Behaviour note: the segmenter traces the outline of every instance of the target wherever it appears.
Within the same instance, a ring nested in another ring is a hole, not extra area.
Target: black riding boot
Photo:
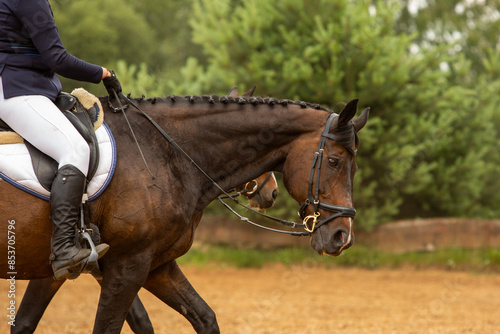
[[[75,226],[78,222],[82,200],[86,179],[85,175],[77,168],[71,165],[65,165],[59,169],[53,182],[51,190],[50,202],[51,210],[51,218],[53,225],[53,229],[51,243],[52,250],[51,257],[51,261],[55,279],[65,279],[78,269],[82,262],[90,256],[91,251],[88,249],[83,249],[78,245],[75,244]],[[109,246],[105,244],[101,244],[96,247],[100,256],[104,255]]]

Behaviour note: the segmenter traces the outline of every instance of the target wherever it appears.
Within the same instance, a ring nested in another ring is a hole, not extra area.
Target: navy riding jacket
[[[102,74],[102,67],[82,61],[68,53],[61,42],[58,30],[54,21],[52,11],[48,0],[0,0],[0,76],[2,80],[5,98],[24,95],[44,95],[54,101],[61,89],[61,82],[55,73],[71,79],[96,83],[101,82]]]

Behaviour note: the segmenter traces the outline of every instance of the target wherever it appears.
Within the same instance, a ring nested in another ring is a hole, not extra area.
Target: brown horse
[[[115,135],[118,159],[114,178],[101,196],[89,204],[93,223],[100,227],[102,239],[112,247],[100,263],[103,274],[100,299],[94,326],[94,333],[119,333],[130,307],[140,288],[144,287],[187,318],[198,333],[219,333],[215,314],[196,292],[179,269],[174,260],[189,250],[204,208],[225,189],[230,189],[267,171],[275,170],[283,172],[285,186],[294,199],[303,204],[301,212],[311,236],[311,246],[320,254],[338,255],[353,243],[352,181],[357,168],[354,154],[358,146],[357,133],[366,123],[368,115],[367,109],[355,120],[357,100],[351,101],[338,116],[318,106],[295,101],[255,98],[199,97],[191,96],[135,101],[138,105],[163,127],[175,141],[167,141],[146,118],[130,109],[127,114],[147,160],[154,164],[152,180],[141,160],[137,158],[137,150],[122,114],[106,111],[106,120]],[[0,191],[5,199],[0,202],[0,212],[5,223],[0,225],[0,232],[7,236],[8,226],[15,226],[16,256],[14,268],[9,268],[7,259],[0,260],[0,270],[4,278],[15,268],[15,279],[49,278],[52,274],[49,262],[51,226],[48,203],[0,181]],[[0,246],[7,250],[7,238],[0,238]],[[188,152],[191,160],[182,152]]]
[[[11,334],[19,334],[34,333],[35,330],[47,307],[53,298],[65,281],[63,280],[55,280],[51,277],[48,278],[31,280],[28,285],[17,313],[15,321],[16,326],[11,327]],[[274,172],[267,172],[252,180],[236,188],[238,192],[235,196],[239,194],[248,198],[251,206],[256,209],[266,209],[272,207],[278,194],[279,189]],[[153,327],[149,319],[148,313],[137,295],[132,304],[128,314],[126,320],[133,332],[140,334],[154,333]],[[100,284],[102,278],[96,277]]]
[[[49,278],[30,281],[24,295],[16,317],[16,326],[11,327],[11,334],[22,333],[33,333],[35,330],[48,305],[65,281],[57,281]],[[241,195],[247,197],[251,207],[258,210],[265,209],[272,207],[279,193],[279,187],[275,176],[273,172],[268,172],[240,186],[235,188],[236,193],[230,195],[236,197]],[[154,331],[148,315],[138,295],[134,300],[127,316],[126,320],[131,328],[136,333],[153,333]],[[228,92],[228,96],[235,97],[239,96],[236,86]],[[247,97],[252,96],[255,88],[242,95]],[[96,278],[100,284],[101,278],[98,272]]]

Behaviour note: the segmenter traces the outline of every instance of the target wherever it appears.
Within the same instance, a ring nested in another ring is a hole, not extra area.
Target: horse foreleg
[[[154,334],[154,329],[147,312],[138,295],[134,299],[132,304],[126,317],[126,321],[133,332],[139,334]],[[102,284],[102,278],[95,278],[101,286]]]
[[[139,334],[154,334],[154,330],[152,324],[146,311],[139,297],[140,296],[136,296],[127,315],[126,320],[130,327],[133,332]]]
[[[26,333],[34,333],[46,309],[54,296],[58,291],[60,287],[64,284],[65,280],[57,281],[50,277],[45,279],[31,280],[28,285],[17,313],[15,322],[16,326],[11,326],[11,334]],[[126,318],[127,322],[134,333],[147,334],[153,334],[154,330],[148,314],[138,296],[136,296],[131,306],[128,314]],[[102,281],[98,280],[99,284]]]
[[[54,296],[65,281],[57,281],[50,277],[49,278],[32,280],[29,283],[25,292],[16,316],[15,326],[11,326],[11,334],[23,333],[33,333],[35,330],[47,307]]]
[[[149,262],[143,258],[139,259],[137,262],[130,259],[114,259],[110,257],[103,260],[103,278],[101,284],[101,293],[94,326],[93,333],[114,333],[119,334],[133,302],[136,297],[138,292],[144,283],[148,274]]]
[[[150,273],[144,287],[164,302],[184,316],[192,325],[196,332],[205,334],[220,333],[215,314],[208,305],[198,294],[181,271],[176,262],[173,261],[156,269]]]

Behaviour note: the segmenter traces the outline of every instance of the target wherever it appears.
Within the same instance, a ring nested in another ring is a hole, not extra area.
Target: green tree
[[[155,45],[154,32],[143,16],[138,13],[124,0],[74,0],[54,7],[54,15],[60,30],[61,38],[65,46],[74,55],[90,62],[108,64],[113,63],[118,60],[124,60],[128,63],[147,63],[156,51]]]
[[[402,10],[397,20],[396,29],[400,32],[416,34],[415,47],[422,48],[446,47],[448,53],[456,56],[447,60],[445,65],[450,71],[450,80],[463,87],[469,87],[472,96],[464,96],[462,103],[469,108],[459,122],[455,123],[456,129],[450,142],[455,146],[452,152],[443,152],[441,158],[451,155],[461,156],[446,159],[449,167],[446,174],[435,183],[436,186],[442,183],[448,184],[453,197],[475,195],[471,197],[466,210],[471,215],[490,217],[498,216],[497,204],[499,201],[497,176],[499,171],[500,156],[493,143],[498,140],[498,132],[500,121],[497,110],[498,100],[498,89],[500,85],[500,39],[498,35],[500,24],[499,0],[474,1],[450,0],[420,2],[418,7],[408,0],[404,0]],[[461,179],[463,174],[471,174],[467,169],[474,169],[477,179],[472,179],[467,190],[459,187],[460,182],[453,182],[453,179]],[[469,161],[464,153],[472,148],[466,146],[475,140],[483,141],[481,146],[475,153],[468,153]],[[458,211],[464,211],[463,201],[457,201]],[[474,122],[489,122],[478,126]],[[477,118],[469,115],[477,113]]]
[[[414,43],[420,47],[427,48],[444,44],[448,45],[448,52],[455,54],[462,54],[470,63],[466,83],[474,85],[476,77],[488,70],[485,66],[485,60],[490,58],[499,51],[500,39],[498,32],[500,28],[500,0],[471,1],[459,0],[431,0],[420,2],[418,7],[414,1],[402,0],[403,6],[396,24],[396,29],[401,32],[408,33],[419,32]],[[448,63],[452,70],[460,69],[462,64]],[[459,73],[456,78],[463,84],[464,76]]]
[[[143,96],[154,97],[154,96],[159,97],[165,96],[167,80],[160,75],[154,75],[149,72],[146,63],[128,65],[125,61],[118,61],[114,67],[117,73],[119,73],[119,79],[125,94],[129,94],[133,97]]]
[[[489,99],[478,99],[476,89],[456,85],[452,72],[442,67],[442,63],[461,64],[461,70],[471,63],[461,55],[449,54],[450,43],[436,43],[433,47],[414,49],[421,37],[418,31],[407,33],[396,31],[398,17],[401,9],[396,2],[346,1],[257,0],[244,2],[199,0],[194,2],[192,20],[193,40],[203,48],[203,54],[208,60],[205,66],[192,57],[182,70],[183,82],[176,87],[190,93],[219,92],[238,84],[244,90],[256,84],[261,94],[311,101],[332,107],[342,102],[358,96],[363,106],[372,106],[372,114],[367,128],[361,134],[361,147],[358,161],[360,169],[356,178],[355,201],[359,213],[357,221],[366,229],[395,218],[406,218],[420,216],[486,216],[500,213],[484,201],[481,186],[487,178],[497,187],[499,183],[490,176],[496,167],[491,153],[498,136],[492,122],[495,118]]]
[[[168,72],[171,76],[179,76],[178,70],[185,62],[189,55],[199,54],[202,48],[191,41],[192,29],[188,22],[191,15],[191,9],[193,0],[172,0],[160,2],[156,0],[144,0],[140,1],[132,0],[126,0],[134,10],[142,15],[154,32],[157,43],[155,46],[155,52],[157,53],[152,62],[142,61],[148,63],[149,69],[153,74]]]
[[[105,1],[91,0],[74,0],[70,1],[62,0],[50,0],[63,42],[70,53],[87,61],[99,64],[115,70],[120,78],[133,72],[155,76],[153,80],[157,83],[161,82],[183,81],[179,70],[185,63],[188,54],[200,54],[200,47],[191,42],[191,28],[188,22],[192,0],[174,0],[166,2],[160,2],[153,0],[136,1],[130,0]],[[101,95],[106,93],[102,87],[63,79],[65,90],[71,90],[75,87],[82,86],[95,93]],[[140,91],[134,82],[130,82],[131,86],[124,85],[124,90],[128,92]],[[164,90],[160,95],[174,94],[175,90],[171,92],[167,91],[164,84],[158,84]],[[133,66],[124,73],[120,73],[117,68],[124,70],[123,63]],[[156,88],[152,92],[141,90],[140,94],[160,93]],[[204,62],[203,57],[198,57],[199,61]],[[176,86],[171,82],[172,87]]]

